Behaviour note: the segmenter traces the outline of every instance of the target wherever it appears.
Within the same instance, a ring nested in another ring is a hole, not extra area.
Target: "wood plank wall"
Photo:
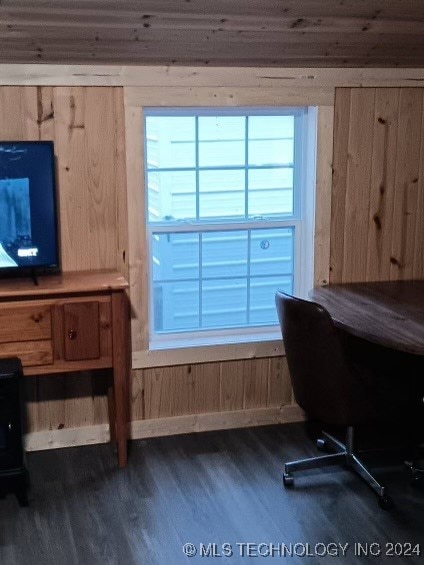
[[[41,87],[1,87],[0,92],[0,138],[7,140],[54,140],[55,147],[60,219],[60,235],[62,267],[64,271],[116,268],[126,271],[126,235],[119,218],[126,213],[125,150],[123,93],[121,88]],[[28,431],[63,429],[107,422],[106,377],[104,373],[71,374],[46,377],[28,378],[26,382]]]
[[[424,229],[424,88],[342,88],[336,90],[334,134],[334,167],[331,223],[330,282],[424,277],[424,263],[422,252]],[[56,152],[60,211],[62,259],[64,271],[116,267],[127,273],[128,244],[127,231],[124,106],[122,89],[118,87],[0,87],[0,139],[54,139]],[[251,410],[274,410],[292,402],[287,365],[284,358],[267,358],[141,370],[134,371],[132,393],[132,418],[137,422],[161,422],[193,415],[242,413]],[[105,394],[106,374],[100,373],[27,379],[28,431],[67,430],[107,423],[107,404]]]
[[[424,88],[342,88],[336,90],[334,134],[334,167],[331,223],[330,282],[424,277],[424,261],[422,255],[424,226]],[[64,271],[116,267],[127,273],[128,246],[127,235],[124,105],[122,87],[0,87],[0,139],[54,139],[56,150],[60,211],[62,258]],[[159,429],[171,434],[182,418],[210,415],[209,426],[229,425],[213,415],[243,414],[255,409],[260,416],[247,423],[263,422],[264,409],[273,419],[281,406],[290,406],[292,401],[287,365],[285,358],[265,358],[139,370],[133,373],[132,402],[132,417],[136,424],[154,422],[160,427],[138,429],[140,436],[157,434]],[[107,418],[105,390],[106,374],[100,373],[27,379],[28,431],[69,430],[101,425],[103,437]]]
[[[0,138],[14,140],[52,139],[55,143],[60,216],[62,266],[64,271],[117,268],[127,275],[128,270],[124,111],[123,89],[118,87],[0,87]],[[292,397],[286,358],[271,358],[167,367],[134,371],[132,383],[132,419],[137,421],[156,420],[201,414],[228,413],[267,408],[274,422],[281,406],[291,405]],[[76,438],[66,433],[64,443],[93,441],[106,438],[103,428],[107,421],[106,381],[108,375],[102,372],[31,378],[26,379],[27,413],[27,428],[29,432],[71,431],[76,428],[86,428],[91,431]],[[33,441],[35,447],[58,446],[63,444],[50,434]],[[248,422],[268,421],[261,412],[259,420],[250,413]],[[232,426],[231,422],[224,424],[217,419],[215,426]],[[100,425],[103,431],[99,434],[91,428]]]
[[[291,389],[286,359],[279,357],[271,358],[187,365],[140,370],[135,372],[133,384],[132,413],[132,420],[174,417],[183,415],[209,413],[261,408],[278,408],[291,403]]]
[[[424,88],[337,88],[335,103],[334,149],[330,266],[330,283],[346,282],[424,278]]]

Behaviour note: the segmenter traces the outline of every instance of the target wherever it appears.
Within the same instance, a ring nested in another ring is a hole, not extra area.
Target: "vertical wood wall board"
[[[269,381],[267,406],[272,407],[277,407],[290,404],[292,399],[292,391],[290,377],[286,357],[278,357],[270,359],[270,366]]]
[[[114,110],[115,130],[116,141],[114,149],[114,156],[116,179],[116,216],[115,221],[117,229],[117,251],[116,266],[127,280],[129,279],[128,219],[127,186],[126,163],[125,113],[123,88],[115,88],[113,92]]]
[[[350,105],[351,113],[354,117],[349,124],[346,185],[345,216],[346,228],[344,234],[343,261],[343,279],[352,281],[361,280],[361,274],[366,268],[366,251],[368,243],[369,189],[371,173],[371,160],[373,140],[373,130],[372,125],[375,94],[375,89],[353,89],[351,93],[351,101]],[[350,253],[355,247],[364,251],[356,254]],[[355,119],[361,114],[361,119]]]
[[[243,407],[244,409],[255,408],[268,405],[267,404],[269,393],[270,363],[270,359],[262,359],[254,361],[255,363],[248,361],[243,361],[244,377],[244,392]]]
[[[221,410],[226,410],[230,411],[243,409],[244,391],[244,361],[230,361],[220,364],[220,376],[221,382],[220,389],[221,393],[220,398],[220,404]]]
[[[399,89],[376,89],[373,130],[373,137],[374,141],[371,159],[370,211],[369,218],[369,235],[367,251],[367,269],[366,280],[390,280],[390,266],[392,234],[392,224],[395,188],[396,160],[390,157],[396,153],[398,130]]]
[[[412,278],[415,249],[415,228],[417,221],[417,216],[424,213],[417,210],[419,182],[420,151],[422,131],[421,131],[423,107],[423,90],[403,89],[400,92],[398,129],[398,140],[396,158],[396,166],[394,212],[392,222],[393,236],[392,240],[391,279],[405,279]]]
[[[334,115],[333,170],[332,200],[331,209],[330,262],[330,282],[341,282],[342,277],[344,246],[345,218],[345,205],[346,195],[349,135],[349,130],[350,122],[349,118],[351,111],[351,89],[346,88],[336,89],[336,99]]]

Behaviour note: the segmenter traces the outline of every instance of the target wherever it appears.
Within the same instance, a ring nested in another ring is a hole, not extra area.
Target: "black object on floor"
[[[25,454],[23,448],[22,432],[23,428],[23,415],[21,395],[21,380],[23,376],[22,366],[18,357],[0,360],[0,498],[9,493],[15,493],[21,506],[28,506],[27,492],[28,476],[25,463]]]

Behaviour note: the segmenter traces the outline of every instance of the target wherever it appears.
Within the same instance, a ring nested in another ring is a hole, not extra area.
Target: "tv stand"
[[[127,448],[129,413],[129,382],[130,366],[129,311],[126,293],[128,282],[116,271],[106,271],[39,276],[37,286],[27,279],[0,279],[0,358],[17,356],[21,359],[25,377],[112,368],[113,380],[108,388],[109,417],[111,441],[117,445],[119,467],[124,467],[127,462]]]

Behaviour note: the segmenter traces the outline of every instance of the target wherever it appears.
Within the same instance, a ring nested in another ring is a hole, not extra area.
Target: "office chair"
[[[336,453],[286,463],[283,476],[284,485],[288,487],[294,484],[293,472],[340,464],[344,465],[359,475],[378,496],[379,505],[386,510],[394,505],[385,488],[374,477],[354,452],[354,426],[376,420],[376,402],[372,402],[369,392],[349,362],[340,335],[327,310],[318,304],[293,297],[281,291],[276,292],[276,305],[282,333],[295,399],[307,416],[318,420],[324,424],[347,428],[345,445],[324,431],[321,438],[317,442],[317,448],[333,448]]]

